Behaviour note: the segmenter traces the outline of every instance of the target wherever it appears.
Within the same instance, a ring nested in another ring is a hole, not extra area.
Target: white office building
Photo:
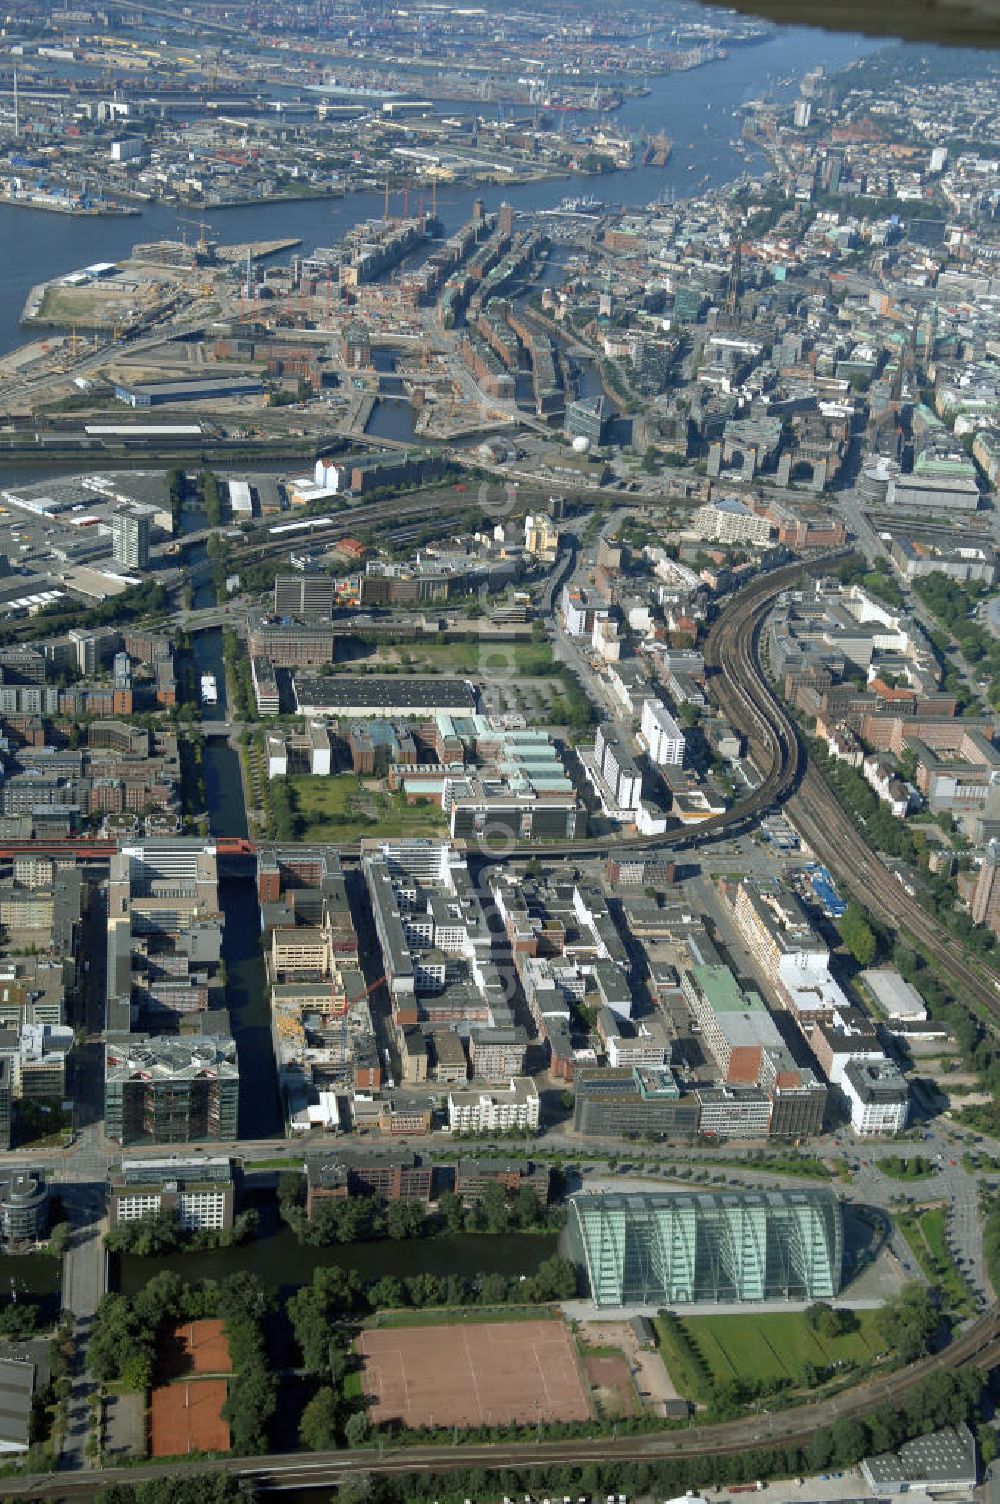
[[[872,1136],[898,1133],[904,1129],[908,1120],[908,1090],[906,1082],[896,1065],[887,1059],[881,1061],[857,1059],[846,1065],[840,1085],[850,1105],[852,1129],[860,1136]]]

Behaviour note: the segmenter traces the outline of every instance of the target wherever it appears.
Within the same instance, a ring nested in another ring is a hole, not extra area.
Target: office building
[[[579,398],[569,403],[566,408],[566,430],[572,437],[586,437],[595,447],[607,443],[614,423],[614,411],[605,396],[598,395],[591,398]]]
[[[49,1193],[44,1171],[39,1169],[5,1168],[0,1171],[0,1236],[5,1244],[17,1246],[35,1242],[44,1237],[48,1229]]]
[[[107,1136],[122,1144],[150,1141],[160,1143],[183,1143],[207,1140],[231,1140],[237,1138],[239,1111],[239,1075],[234,1041],[230,1037],[199,1036],[188,1038],[135,1036],[109,1042],[105,1048],[105,1120]]]
[[[163,1213],[172,1213],[182,1231],[220,1231],[232,1229],[234,1219],[235,1193],[233,1162],[227,1157],[200,1156],[189,1159],[175,1157],[168,1160],[143,1159],[131,1160],[124,1158],[109,1170],[107,1196],[109,1227],[136,1221]]]
[[[432,1164],[420,1160],[416,1155],[397,1151],[353,1155],[348,1150],[322,1156],[309,1156],[306,1161],[306,1214],[311,1221],[317,1204],[328,1199],[343,1200],[350,1196],[372,1196],[386,1202],[405,1201],[428,1204],[432,1198],[434,1170]]]
[[[474,1077],[487,1081],[499,1081],[523,1074],[528,1041],[525,1029],[517,1024],[505,1028],[477,1027],[472,1029],[470,1035],[470,1057]]]
[[[330,621],[336,596],[336,589],[333,577],[328,574],[305,571],[276,575],[274,586],[274,614],[279,617],[296,617],[303,621]]]
[[[472,1026],[506,1026],[513,1022],[502,978],[492,958],[492,935],[462,852],[443,842],[417,839],[362,843],[362,866],[370,897],[396,1029],[425,1024],[453,1027],[466,1034]]]
[[[581,1134],[599,1136],[629,1136],[692,1139],[698,1134],[700,1110],[695,1096],[683,1092],[669,1068],[652,1069],[632,1066],[618,1069],[578,1070],[574,1077],[574,1129]]]
[[[843,1231],[841,1206],[834,1194],[826,1189],[759,1192],[616,1194],[579,1193],[570,1199],[567,1231],[571,1253],[587,1280],[593,1301],[599,1306],[831,1299],[838,1294],[842,1279]]]
[[[783,1049],[783,1041],[775,1023],[759,994],[742,990],[728,967],[721,965],[697,965],[683,972],[681,982],[684,997],[702,1033],[706,1044],[727,1083],[755,1085],[760,1077],[764,1053],[769,1049]]]
[[[11,1127],[13,1094],[12,1079],[12,1064],[9,1058],[0,1057],[0,1153],[9,1151],[11,1144]]]
[[[131,508],[121,508],[112,515],[112,549],[115,562],[132,569],[144,569],[148,567],[150,556],[151,522],[150,515]]]
[[[908,1089],[906,1081],[895,1064],[887,1059],[877,1060],[856,1059],[845,1067],[840,1086],[850,1105],[852,1129],[860,1136],[895,1134],[906,1128],[908,1117]]]
[[[847,998],[829,971],[829,948],[813,929],[801,903],[795,894],[781,883],[747,878],[738,884],[733,900],[735,918],[749,949],[801,1026],[807,1030],[814,1023],[849,1005]]]

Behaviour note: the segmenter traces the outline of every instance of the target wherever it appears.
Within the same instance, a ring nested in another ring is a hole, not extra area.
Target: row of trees
[[[233,700],[231,711],[239,720],[250,721],[256,719],[256,705],[249,656],[232,629],[228,628],[223,631],[223,657],[228,683],[231,688]]]
[[[325,1265],[314,1270],[312,1282],[298,1289],[288,1302],[286,1311],[302,1356],[303,1367],[311,1374],[336,1379],[339,1362],[337,1344],[331,1345],[331,1334],[339,1321],[385,1309],[506,1305],[510,1303],[526,1306],[575,1297],[578,1290],[574,1263],[555,1256],[543,1262],[534,1275],[524,1278],[496,1273],[473,1276],[420,1274],[403,1278],[387,1276],[366,1284],[357,1270]]]
[[[838,926],[841,938],[854,959],[860,967],[868,967],[874,962],[878,947],[877,938],[867,919],[864,909],[856,902],[852,900],[848,904]]]
[[[448,1191],[440,1197],[435,1213],[421,1204],[396,1201],[385,1203],[375,1196],[349,1196],[343,1199],[321,1199],[314,1205],[311,1219],[307,1218],[302,1204],[303,1177],[293,1170],[279,1176],[278,1194],[280,1214],[301,1242],[315,1247],[389,1238],[395,1240],[479,1231],[499,1236],[509,1232],[555,1229],[562,1225],[563,1209],[544,1205],[532,1187],[523,1187],[516,1193],[510,1193],[499,1183],[488,1184],[474,1204],[467,1207],[460,1196]]]
[[[270,818],[268,824],[268,833],[271,838],[280,842],[293,842],[299,838],[303,824],[299,809],[298,798],[294,788],[286,777],[275,777],[268,781],[267,789]]]
[[[45,608],[34,618],[33,633],[35,637],[57,635],[74,627],[89,628],[137,622],[164,615],[170,604],[167,592],[161,583],[150,580],[127,590],[93,607],[81,608],[77,602],[68,600],[57,602]],[[0,630],[0,646],[5,646],[18,640],[21,635],[18,624],[14,623]]]
[[[866,1455],[898,1447],[903,1442],[934,1429],[978,1420],[983,1389],[978,1375],[967,1371],[933,1375],[897,1403],[882,1406],[859,1418],[844,1418],[817,1432],[807,1446],[748,1448],[735,1453],[649,1461],[609,1458],[605,1463],[551,1464],[544,1469],[462,1467],[438,1473],[417,1470],[385,1474],[360,1471],[344,1477],[337,1490],[337,1504],[462,1504],[463,1499],[538,1496],[598,1497],[625,1492],[629,1496],[671,1497],[713,1486],[730,1486],[850,1466]],[[99,1504],[236,1504],[231,1485],[218,1477],[191,1476],[118,1486],[98,1495]]]
[[[168,492],[174,533],[180,532],[181,515],[187,489],[186,474],[182,468],[171,468],[167,474]]]
[[[914,582],[914,589],[929,610],[955,640],[966,662],[981,672],[983,678],[990,680],[990,701],[994,708],[1000,707],[1000,645],[983,626],[974,613],[986,592],[986,587],[978,583],[961,584],[935,572]]]
[[[222,503],[221,494],[218,482],[213,472],[206,470],[199,475],[197,484],[198,490],[202,498],[207,525],[211,528],[217,528],[221,525],[222,517]]]
[[[182,1250],[199,1250],[237,1246],[255,1236],[259,1220],[257,1212],[251,1208],[235,1216],[232,1229],[214,1229],[190,1230],[182,1228],[175,1209],[164,1208],[131,1222],[120,1223],[106,1235],[105,1243],[110,1252],[136,1255],[141,1257],[158,1256]]]

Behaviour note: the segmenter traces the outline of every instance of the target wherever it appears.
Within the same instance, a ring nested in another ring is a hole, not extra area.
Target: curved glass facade
[[[568,1234],[570,1254],[586,1272],[592,1296],[598,1306],[832,1298],[840,1290],[843,1249],[842,1207],[833,1192],[823,1187],[769,1192],[695,1193],[578,1194],[570,1200]]]

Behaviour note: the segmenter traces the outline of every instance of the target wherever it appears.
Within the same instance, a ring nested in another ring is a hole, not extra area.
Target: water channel
[[[220,897],[226,918],[223,947],[226,976],[226,1000],[237,1045],[241,1077],[240,1136],[259,1139],[283,1134],[283,1121],[271,1041],[263,959],[260,946],[260,921],[254,885],[250,878],[224,877],[220,884]],[[217,836],[247,837],[248,831],[239,755],[223,736],[209,736],[204,739],[203,766],[210,834]],[[190,657],[197,684],[209,672],[217,679],[217,705],[203,707],[203,721],[227,722],[229,716],[221,629],[192,633]],[[205,543],[194,544],[187,557],[189,568],[200,572],[193,593],[193,607],[201,609],[216,604],[213,579],[205,567],[207,556]],[[182,512],[181,535],[199,531],[207,525],[203,507],[189,498]]]
[[[392,1239],[318,1247],[299,1244],[293,1232],[278,1220],[274,1196],[259,1200],[260,1226],[257,1236],[239,1247],[144,1258],[129,1255],[119,1256],[112,1262],[112,1287],[132,1296],[155,1274],[169,1268],[189,1282],[222,1278],[241,1270],[256,1275],[265,1285],[284,1295],[311,1280],[314,1269],[333,1266],[360,1271],[366,1283],[387,1276],[404,1277],[420,1274],[473,1276],[495,1273],[511,1276],[532,1275],[543,1261],[557,1252],[558,1233],[511,1233],[501,1236],[462,1234],[398,1241]]]

